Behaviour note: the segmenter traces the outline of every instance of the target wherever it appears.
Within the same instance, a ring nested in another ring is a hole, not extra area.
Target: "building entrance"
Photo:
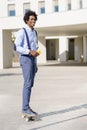
[[[69,39],[68,50],[69,50],[68,53],[68,60],[74,60],[74,39]]]
[[[46,40],[46,59],[49,60],[56,60],[56,57],[55,53],[56,49],[55,40],[51,40],[53,39],[49,40]]]

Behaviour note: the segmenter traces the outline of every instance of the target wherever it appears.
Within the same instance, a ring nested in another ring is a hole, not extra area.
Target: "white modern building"
[[[81,56],[83,56],[83,62],[87,62],[87,0],[2,0],[4,1],[0,1],[0,48],[0,69],[6,68],[12,66],[13,48],[12,40],[11,36],[11,32],[15,32],[19,30],[24,25],[23,18],[24,12],[30,9],[35,11],[38,15],[38,20],[36,23],[35,27],[38,33],[38,39],[39,47],[42,52],[40,56],[38,58],[38,63],[45,63],[50,60],[54,60],[62,62],[66,62],[70,60],[76,61],[79,62],[81,61]]]

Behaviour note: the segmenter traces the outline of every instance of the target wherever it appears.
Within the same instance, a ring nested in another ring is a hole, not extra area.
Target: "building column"
[[[45,37],[38,37],[38,40],[39,50],[41,50],[41,53],[38,57],[38,63],[46,63],[46,42]]]
[[[83,57],[84,57],[83,61],[86,62],[87,62],[87,36],[83,36]]]
[[[16,16],[22,16],[23,14],[23,13],[24,9],[23,11],[24,7],[22,6],[24,6],[22,2],[19,1],[21,0],[17,1],[19,0],[16,0],[16,8],[15,6],[16,10],[15,8],[16,12]]]
[[[71,4],[72,8],[71,6],[72,10],[75,10],[79,8],[79,4],[77,0],[76,1],[72,0],[71,0]]]
[[[60,37],[59,40],[59,59],[60,63],[62,61],[67,61],[68,57],[68,39],[65,37]]]
[[[53,9],[53,0],[45,0],[45,5],[46,13],[52,13]]]
[[[0,69],[2,69],[12,67],[12,46],[11,33],[10,31],[2,30],[0,30],[0,37],[1,35],[0,40],[1,44],[0,45]]]
[[[83,8],[87,8],[87,0],[83,0]]]
[[[61,0],[63,1],[59,0],[59,12],[66,11],[66,0]]]
[[[38,15],[38,1],[37,0],[33,0],[30,4],[31,6],[32,11],[33,9]]]
[[[1,29],[0,31],[0,69],[4,68],[3,67],[3,33],[2,35],[3,31]]]
[[[83,37],[78,37],[76,38],[75,39],[75,48],[74,46],[75,52],[74,53],[75,57],[75,61],[81,61],[83,59],[81,58],[83,55]]]

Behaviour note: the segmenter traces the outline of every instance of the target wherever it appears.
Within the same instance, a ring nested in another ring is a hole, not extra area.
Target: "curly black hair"
[[[27,23],[27,21],[28,21],[30,16],[32,15],[36,18],[34,19],[37,20],[37,15],[34,11],[30,10],[26,12],[23,18],[24,22]]]

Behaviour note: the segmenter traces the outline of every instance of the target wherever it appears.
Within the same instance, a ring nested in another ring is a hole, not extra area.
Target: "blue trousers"
[[[24,56],[24,55],[20,57],[20,62],[22,69],[24,81],[23,90],[23,94],[22,107],[22,111],[29,109],[30,105],[29,102],[30,104],[31,90],[34,84],[34,79],[36,71],[36,66],[35,57],[31,56]]]

